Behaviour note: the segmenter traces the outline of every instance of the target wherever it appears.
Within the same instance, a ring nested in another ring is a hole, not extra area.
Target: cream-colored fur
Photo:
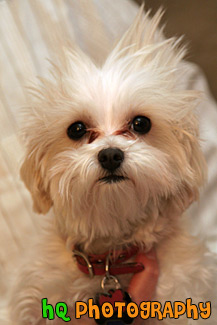
[[[182,60],[185,52],[176,39],[165,40],[158,27],[161,16],[159,11],[151,20],[147,15],[143,17],[142,7],[135,21],[111,53],[102,66],[98,66],[78,49],[64,49],[58,66],[54,65],[51,79],[41,79],[41,86],[33,89],[33,99],[26,110],[24,132],[27,144],[27,154],[21,169],[21,176],[32,195],[35,211],[45,214],[51,209],[50,216],[45,222],[41,234],[34,244],[21,269],[11,294],[10,307],[10,314],[13,324],[20,325],[47,324],[41,317],[41,299],[46,297],[51,304],[64,300],[71,308],[75,301],[94,297],[100,288],[101,276],[96,276],[92,279],[80,272],[72,256],[72,246],[78,244],[87,252],[98,253],[128,244],[139,244],[148,250],[155,245],[160,267],[160,276],[155,299],[164,302],[192,298],[194,302],[211,300],[214,304],[215,295],[214,284],[216,271],[213,258],[200,241],[192,236],[185,230],[183,213],[190,204],[198,198],[198,189],[205,181],[206,169],[198,138],[198,127],[194,112],[199,96],[197,92],[189,90],[181,90],[180,81],[185,71],[185,64]],[[108,184],[97,181],[107,175],[97,160],[100,149],[115,147],[124,151],[125,160],[116,173],[129,178],[121,182]],[[136,116],[148,116],[153,126],[148,134],[140,135],[133,131],[130,123]],[[67,138],[67,127],[77,121],[83,121],[88,128],[88,133],[81,139],[77,141]],[[163,320],[161,324],[188,324],[189,320],[182,316],[179,320]],[[123,288],[127,288],[129,277],[119,276]],[[205,324],[215,324],[211,318]],[[58,324],[63,322],[57,319],[52,322]],[[82,323],[75,320],[72,315],[72,323]],[[156,319],[146,323],[155,324]],[[197,324],[206,322],[198,319]],[[85,319],[83,323],[88,324],[89,320]],[[93,141],[88,138],[94,134]]]

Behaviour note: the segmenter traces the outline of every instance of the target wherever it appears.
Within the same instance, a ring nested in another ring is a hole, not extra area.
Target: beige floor
[[[162,5],[166,10],[163,18],[163,22],[166,22],[166,27],[165,31],[167,36],[181,35],[185,35],[184,41],[188,44],[189,51],[187,59],[196,63],[203,69],[209,82],[210,89],[217,100],[217,0],[145,0],[145,7],[153,9],[153,13]],[[137,3],[141,4],[144,0],[135,0]]]

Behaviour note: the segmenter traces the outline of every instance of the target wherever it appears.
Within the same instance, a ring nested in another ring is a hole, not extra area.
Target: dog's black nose
[[[124,152],[121,150],[117,148],[106,148],[108,149],[103,149],[99,152],[98,157],[98,159],[100,163],[103,168],[108,170],[108,171],[112,172],[120,166],[124,159]]]

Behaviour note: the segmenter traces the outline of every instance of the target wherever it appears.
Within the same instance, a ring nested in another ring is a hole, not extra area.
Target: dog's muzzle
[[[124,180],[127,179],[127,178],[123,176],[120,176],[112,174],[107,176],[106,176],[99,179],[100,182],[111,183],[116,183]]]
[[[112,173],[118,168],[119,168],[124,160],[124,152],[121,150],[117,148],[107,148],[101,150],[98,155],[98,160],[103,169],[105,169],[111,173]]]

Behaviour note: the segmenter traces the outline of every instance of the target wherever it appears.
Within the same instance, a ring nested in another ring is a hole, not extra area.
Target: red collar
[[[140,262],[126,263],[122,263],[135,256],[138,254],[139,250],[138,246],[130,246],[129,248],[117,251],[116,250],[114,254],[107,252],[103,254],[89,254],[87,255],[83,253],[76,247],[73,251],[75,257],[77,261],[77,265],[80,271],[86,274],[90,274],[91,277],[95,275],[104,275],[105,271],[106,259],[109,258],[109,274],[114,275],[134,273],[140,272],[144,270],[144,265]]]

